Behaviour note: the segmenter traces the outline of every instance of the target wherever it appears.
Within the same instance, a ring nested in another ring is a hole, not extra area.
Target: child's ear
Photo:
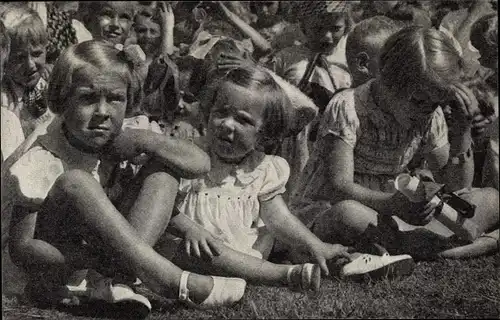
[[[365,52],[361,52],[357,54],[356,59],[356,68],[358,72],[368,75],[370,75],[369,64],[370,59],[369,55]]]

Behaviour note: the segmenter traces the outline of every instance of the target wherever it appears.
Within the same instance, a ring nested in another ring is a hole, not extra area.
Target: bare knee
[[[144,183],[153,186],[163,189],[172,189],[176,191],[177,191],[178,185],[178,179],[169,173],[160,171],[156,171],[158,172],[151,173],[148,175],[144,181]]]
[[[94,177],[86,171],[75,169],[66,172],[60,175],[56,180],[48,196],[57,197],[70,197],[78,194],[83,189],[87,187],[94,187],[98,184],[100,188],[100,185]]]
[[[377,213],[371,209],[354,200],[346,200],[337,203],[329,210],[320,215],[314,224],[313,231],[321,240],[329,242],[335,240],[331,237],[343,236],[348,238],[353,235],[362,233],[370,223],[377,224]]]
[[[334,205],[331,210],[331,215],[335,217],[335,221],[339,224],[355,228],[359,228],[361,226],[363,228],[369,223],[377,224],[377,212],[355,200],[344,200]]]

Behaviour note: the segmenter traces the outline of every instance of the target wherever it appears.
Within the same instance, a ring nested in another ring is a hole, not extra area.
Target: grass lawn
[[[321,293],[315,294],[294,293],[285,288],[275,288],[249,285],[242,301],[230,308],[207,311],[191,310],[176,302],[149,295],[154,309],[148,320],[172,319],[179,318],[189,319],[200,318],[378,318],[500,318],[500,253],[495,255],[467,261],[445,260],[418,263],[414,273],[409,277],[401,279],[359,283],[326,279],[322,283]],[[113,315],[87,309],[57,311],[53,309],[39,309],[19,297],[2,295],[3,319],[104,319]]]

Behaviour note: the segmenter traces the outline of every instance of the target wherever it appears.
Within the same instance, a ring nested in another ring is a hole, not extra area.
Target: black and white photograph
[[[0,4],[0,22],[2,318],[11,320],[200,319],[415,319],[500,319],[498,59],[498,0],[355,0],[312,1],[5,1]]]

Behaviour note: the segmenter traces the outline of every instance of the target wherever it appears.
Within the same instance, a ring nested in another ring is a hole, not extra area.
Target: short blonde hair
[[[215,80],[205,88],[201,96],[200,103],[207,120],[208,120],[210,112],[215,103],[220,92],[229,84],[249,90],[264,103],[265,107],[263,123],[259,131],[258,143],[261,149],[274,148],[279,143],[288,135],[292,118],[292,109],[290,100],[283,89],[268,72],[259,67],[247,65],[235,68],[221,75],[216,76]],[[270,143],[274,144],[271,147]]]
[[[34,46],[39,45],[47,46],[48,40],[48,36],[44,25],[40,17],[36,11],[26,6],[12,5],[7,5],[5,9],[1,14],[0,19],[3,23],[10,38],[12,49],[24,47],[29,44]]]
[[[106,42],[91,40],[71,46],[64,51],[58,59],[55,64],[49,84],[48,93],[48,102],[50,110],[56,114],[60,114],[64,112],[68,97],[71,93],[74,74],[83,68],[94,67],[100,70],[108,70],[121,76],[127,84],[127,111],[133,110],[139,106],[142,99],[142,87],[140,77],[134,68],[133,63],[129,61],[125,55],[124,51],[119,50]]]

